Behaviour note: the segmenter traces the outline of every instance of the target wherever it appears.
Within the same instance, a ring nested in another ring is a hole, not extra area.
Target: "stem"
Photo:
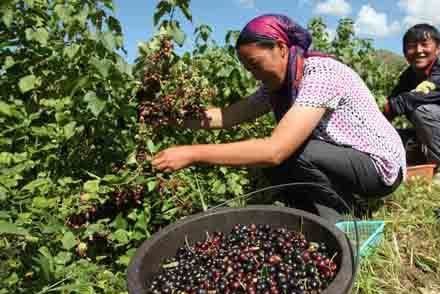
[[[175,7],[173,7],[170,14],[170,24],[173,20],[175,9]]]
[[[208,231],[206,231],[206,241],[209,241],[210,240],[210,236]]]
[[[195,180],[198,193],[199,193],[200,199],[202,206],[203,211],[205,212],[209,209],[208,208],[204,200],[204,197],[201,191],[198,179],[197,174],[195,174]]]
[[[70,278],[70,276],[67,277],[53,284],[47,288],[42,290],[43,291],[41,291],[36,294],[42,294],[50,292],[53,288],[62,283]]]
[[[190,252],[194,253],[194,252],[189,244],[187,236],[185,236],[185,244],[187,248]]]

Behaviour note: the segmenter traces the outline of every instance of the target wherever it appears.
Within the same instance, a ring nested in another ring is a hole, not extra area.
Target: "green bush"
[[[112,0],[8,0],[1,3],[0,42],[0,225],[0,293],[113,293],[125,291],[125,268],[138,245],[160,228],[186,215],[201,211],[230,199],[238,199],[228,205],[244,205],[239,196],[261,184],[249,169],[218,167],[192,167],[171,175],[154,172],[147,159],[166,146],[180,144],[228,142],[270,134],[274,119],[268,115],[251,124],[229,130],[191,131],[167,126],[156,129],[139,121],[138,114],[145,58],[153,54],[160,35],[170,38],[178,45],[184,43],[185,35],[173,15],[176,10],[190,21],[189,0],[160,1],[154,15],[158,34],[140,47],[140,55],[134,67],[128,64],[118,53],[124,50],[121,25],[113,15]],[[216,95],[207,100],[201,95],[188,96],[193,104],[224,106],[252,92],[258,85],[239,64],[232,45],[237,32],[228,33],[226,46],[220,47],[209,40],[210,28],[204,24],[196,30],[197,42],[194,52],[173,56],[166,82],[154,93],[159,101],[172,92],[177,102],[182,97],[176,90],[203,87],[210,88]],[[374,50],[368,41],[354,38],[352,22],[346,19],[341,21],[336,39],[332,42],[325,37],[325,25],[318,19],[310,23],[317,48],[334,54],[357,70],[376,94],[380,104],[392,85],[395,73],[385,71],[373,58]]]

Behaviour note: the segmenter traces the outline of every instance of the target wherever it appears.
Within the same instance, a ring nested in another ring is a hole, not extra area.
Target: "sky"
[[[184,46],[176,50],[182,52],[191,50],[194,43],[193,33],[196,27],[202,24],[208,24],[213,30],[212,37],[218,44],[223,44],[226,33],[230,30],[241,30],[244,25],[255,16],[267,13],[281,13],[288,16],[301,25],[306,26],[310,19],[317,16],[322,17],[327,26],[330,36],[334,35],[339,20],[343,17],[349,17],[355,21],[356,34],[359,37],[372,39],[374,47],[386,49],[402,55],[401,42],[402,36],[411,25],[422,22],[427,22],[434,25],[438,28],[440,24],[440,0],[358,0],[354,1],[344,0],[191,0],[190,5],[190,10],[193,16],[192,23],[184,19],[182,15],[177,14],[176,16],[187,36]],[[153,25],[153,16],[158,0],[114,0],[116,9],[115,13],[122,25],[127,53],[125,57],[128,62],[132,62],[138,54],[137,46],[139,42],[147,41],[151,37],[156,29]]]

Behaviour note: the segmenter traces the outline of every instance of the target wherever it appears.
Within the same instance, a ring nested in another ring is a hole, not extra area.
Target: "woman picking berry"
[[[353,70],[329,56],[308,50],[311,42],[311,34],[284,15],[262,15],[251,20],[240,33],[236,46],[240,61],[262,85],[256,93],[224,109],[215,108],[206,110],[206,119],[199,122],[189,122],[188,127],[225,128],[254,119],[272,110],[278,123],[270,137],[223,144],[191,145],[168,148],[157,154],[152,161],[153,167],[159,170],[170,172],[198,163],[234,166],[266,166],[272,184],[313,182],[326,187],[326,192],[316,199],[317,193],[294,193],[289,196],[304,203],[317,201],[334,208],[339,208],[338,195],[350,201],[357,195],[364,198],[385,196],[395,190],[401,182],[406,168],[404,148],[398,134],[380,111],[370,91],[361,79]]]

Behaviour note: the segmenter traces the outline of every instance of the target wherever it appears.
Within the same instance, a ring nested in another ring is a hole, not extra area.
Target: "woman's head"
[[[275,91],[281,88],[284,82],[287,73],[289,53],[289,48],[284,44],[275,40],[273,43],[262,44],[257,42],[244,44],[238,47],[238,55],[240,60],[243,65],[256,79],[260,81],[271,91]]]
[[[440,34],[436,28],[428,24],[417,24],[409,29],[405,34],[403,38],[403,48],[404,54],[409,64],[417,71],[424,71],[430,67],[440,54]]]
[[[311,36],[306,30],[289,19],[288,17],[280,15],[262,15],[251,20],[244,28],[238,37],[236,47],[240,61],[254,76],[258,80],[262,81],[269,90],[274,91],[278,90],[282,85],[286,77],[290,52],[296,50],[303,51],[307,51],[311,42]]]

